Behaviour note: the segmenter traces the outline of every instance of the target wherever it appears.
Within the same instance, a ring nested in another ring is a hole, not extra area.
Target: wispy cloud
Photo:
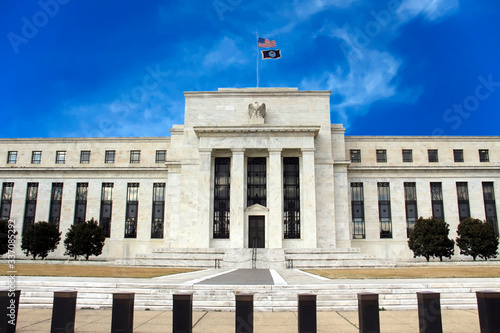
[[[315,0],[311,1],[305,0],[294,0],[293,5],[293,10],[296,15],[298,19],[304,19],[310,17],[310,16],[323,11],[330,8],[335,7],[347,7],[359,0]]]
[[[228,38],[230,37],[225,36],[220,42],[216,44],[214,48],[204,57],[203,64],[205,67],[209,67],[216,66],[219,68],[226,68],[234,65],[238,65],[246,63],[247,59],[236,44],[235,40]]]
[[[86,136],[95,137],[105,137],[116,136],[120,137],[129,136],[170,136],[169,129],[174,124],[182,124],[183,120],[184,99],[173,100],[172,96],[160,91],[155,91],[144,94],[140,101],[128,102],[121,99],[116,99],[112,101],[99,104],[73,106],[64,112],[79,120],[75,129],[75,136],[81,136],[81,133],[86,133]],[[67,135],[72,136],[72,132]]]
[[[433,21],[440,18],[453,14],[459,7],[459,0],[423,0],[419,1],[411,0],[404,0],[401,4],[397,11],[398,15],[403,22],[410,20],[420,15],[424,15],[428,21]]]
[[[349,47],[346,54],[348,64],[348,68],[337,67],[334,72],[325,73],[321,79],[303,80],[300,86],[306,89],[326,89],[331,90],[333,94],[340,97],[340,102],[332,104],[332,108],[339,114],[343,122],[348,126],[349,120],[347,114],[353,114],[357,115],[366,113],[369,109],[372,103],[394,96],[397,92],[397,85],[394,81],[402,62],[387,52],[380,51],[359,46],[354,43],[354,36],[350,35],[345,29],[337,29],[334,34],[346,43],[344,47]]]

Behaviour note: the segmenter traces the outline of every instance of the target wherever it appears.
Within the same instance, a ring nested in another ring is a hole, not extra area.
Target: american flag
[[[276,47],[276,41],[262,38],[258,38],[258,47],[267,48]]]

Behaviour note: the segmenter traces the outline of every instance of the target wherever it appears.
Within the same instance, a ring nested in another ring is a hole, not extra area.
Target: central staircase
[[[165,248],[159,248],[148,254],[138,254],[135,258],[115,260],[115,265],[151,266],[174,267],[213,268],[330,268],[353,267],[393,267],[397,264],[395,260],[385,260],[360,252],[360,248],[306,249],[282,249],[256,248],[254,252],[252,248],[227,249],[217,248],[199,249],[187,248],[183,249]]]

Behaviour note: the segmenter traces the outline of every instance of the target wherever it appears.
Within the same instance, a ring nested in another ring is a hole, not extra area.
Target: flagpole
[[[258,37],[259,35],[257,31],[257,71],[256,69],[257,77],[257,88],[259,88],[259,50],[258,43],[259,37]]]

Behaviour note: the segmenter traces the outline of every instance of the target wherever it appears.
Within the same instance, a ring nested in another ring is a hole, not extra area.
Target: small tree
[[[66,234],[64,242],[66,249],[65,255],[68,255],[72,257],[76,260],[78,256],[84,256],[87,261],[90,255],[99,256],[102,252],[105,240],[103,229],[99,226],[97,221],[92,218],[90,221],[85,222],[72,225]]]
[[[495,258],[498,254],[497,250],[498,250],[499,241],[491,224],[487,223],[475,218],[466,218],[458,225],[457,232],[458,236],[456,240],[457,244],[460,249],[460,254],[471,256],[475,262],[477,255],[485,260],[489,258]]]
[[[428,263],[431,257],[439,257],[441,262],[444,256],[450,258],[454,253],[454,241],[448,238],[449,230],[449,225],[445,222],[439,219],[431,218],[425,219],[421,217],[417,220],[408,241],[409,248],[413,251],[415,257],[422,256],[426,258]]]
[[[26,256],[32,256],[35,261],[37,256],[39,256],[43,259],[48,256],[48,252],[53,252],[56,248],[61,238],[61,232],[58,231],[58,227],[56,224],[42,221],[40,221],[28,227],[28,229],[23,233],[21,247]]]
[[[8,252],[8,221],[4,220],[0,220],[0,256]]]

